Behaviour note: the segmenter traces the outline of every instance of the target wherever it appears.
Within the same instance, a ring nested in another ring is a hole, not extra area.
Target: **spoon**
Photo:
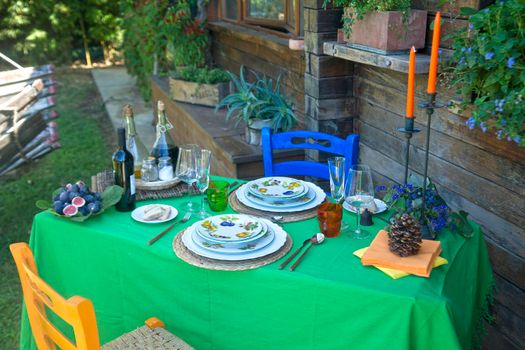
[[[300,262],[305,255],[313,245],[317,245],[323,243],[325,239],[325,238],[324,234],[320,233],[315,234],[310,240],[312,244],[307,248],[297,260],[290,268],[290,271],[294,271],[294,270]]]

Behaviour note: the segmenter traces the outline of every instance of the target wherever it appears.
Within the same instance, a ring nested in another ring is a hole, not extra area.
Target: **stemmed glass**
[[[208,187],[210,178],[210,171],[211,151],[206,149],[202,149],[196,152],[196,185],[201,194],[201,205],[200,210],[197,214],[198,217],[202,219],[209,217],[211,215],[204,208],[204,195]]]
[[[197,181],[196,162],[196,155],[199,150],[199,146],[194,144],[186,144],[179,147],[179,155],[177,161],[175,174],[179,179],[185,183],[191,188],[192,184]],[[186,204],[187,211],[193,211],[193,203],[190,199]]]
[[[330,181],[331,198],[341,206],[345,198],[346,185],[345,182],[345,157],[331,157],[327,159]],[[349,228],[349,224],[343,221],[341,224],[341,231],[345,231]]]
[[[363,239],[369,237],[369,232],[361,228],[360,225],[361,207],[369,206],[374,199],[374,188],[370,168],[365,165],[353,165],[349,171],[349,189],[348,196],[345,201],[351,206],[355,208],[357,213],[356,228],[353,232],[352,238]]]

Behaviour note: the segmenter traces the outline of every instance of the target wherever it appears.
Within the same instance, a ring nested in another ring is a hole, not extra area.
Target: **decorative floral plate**
[[[305,194],[307,190],[307,188],[302,181],[286,177],[267,177],[251,181],[246,185],[251,194],[260,198],[269,199],[278,198],[284,200],[296,198]]]
[[[315,194],[315,198],[311,201],[304,204],[288,208],[280,206],[276,206],[266,202],[264,206],[251,200],[246,196],[245,191],[247,192],[246,188],[242,186],[247,186],[247,184],[243,185],[236,190],[235,194],[240,202],[248,207],[267,212],[284,213],[298,212],[315,208],[323,202],[325,201],[326,195],[324,191],[321,188],[314,184],[309,182],[304,182],[306,187],[307,185]]]
[[[196,227],[197,233],[205,239],[217,242],[233,242],[246,241],[250,239],[253,239],[261,233],[263,226],[258,220],[258,219],[251,216],[240,214],[225,214],[211,217],[200,221]]]
[[[254,195],[249,191],[247,186],[245,186],[239,190],[243,190],[246,198],[250,201],[261,206],[273,208],[277,207],[282,208],[292,208],[305,205],[313,201],[316,197],[316,193],[314,189],[307,185],[305,186],[307,190],[305,194],[297,198],[290,199],[286,201],[278,200],[275,198],[270,201],[262,199]]]
[[[226,254],[202,248],[195,243],[192,238],[191,227],[184,232],[182,239],[183,244],[192,252],[198,255],[209,258],[218,260],[237,261],[259,258],[273,253],[277,251],[285,244],[287,237],[287,233],[278,225],[264,219],[259,219],[266,224],[270,231],[274,232],[274,238],[272,242],[263,248],[256,250],[248,250],[242,253],[236,254]]]
[[[191,228],[191,237],[195,244],[204,249],[225,254],[240,254],[249,251],[253,251],[261,249],[265,247],[273,241],[275,235],[262,221],[261,224],[265,227],[262,231],[260,236],[255,240],[247,242],[229,243],[221,243],[208,240],[201,237],[195,230],[195,223]]]

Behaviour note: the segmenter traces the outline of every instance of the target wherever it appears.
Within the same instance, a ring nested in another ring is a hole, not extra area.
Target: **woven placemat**
[[[252,215],[259,217],[266,218],[271,220],[273,216],[282,216],[283,218],[279,223],[295,222],[304,220],[312,218],[317,216],[317,207],[310,209],[302,211],[296,212],[271,212],[255,209],[247,206],[240,202],[236,196],[236,192],[240,187],[230,193],[229,198],[229,203],[232,209],[237,212]]]
[[[153,199],[160,199],[165,198],[180,197],[187,194],[195,195],[200,193],[195,189],[182,182],[180,182],[173,187],[161,190],[136,190],[136,200],[139,201]],[[114,184],[114,176],[113,171],[106,170],[91,177],[91,190],[95,192],[103,192],[105,188]]]
[[[186,247],[182,241],[182,236],[186,230],[181,230],[175,237],[172,244],[175,254],[184,261],[194,266],[212,270],[235,271],[248,270],[253,269],[273,263],[287,254],[290,250],[293,244],[292,238],[287,234],[286,242],[279,250],[263,257],[253,259],[238,261],[228,261],[212,259],[200,256],[192,252]]]

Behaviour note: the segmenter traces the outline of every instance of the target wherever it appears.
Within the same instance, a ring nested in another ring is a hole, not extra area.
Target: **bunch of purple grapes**
[[[102,198],[100,193],[90,191],[83,181],[78,181],[74,184],[68,184],[60,188],[59,194],[54,197],[53,208],[56,213],[60,215],[70,216],[74,216],[79,213],[84,216],[98,213],[102,208]]]

